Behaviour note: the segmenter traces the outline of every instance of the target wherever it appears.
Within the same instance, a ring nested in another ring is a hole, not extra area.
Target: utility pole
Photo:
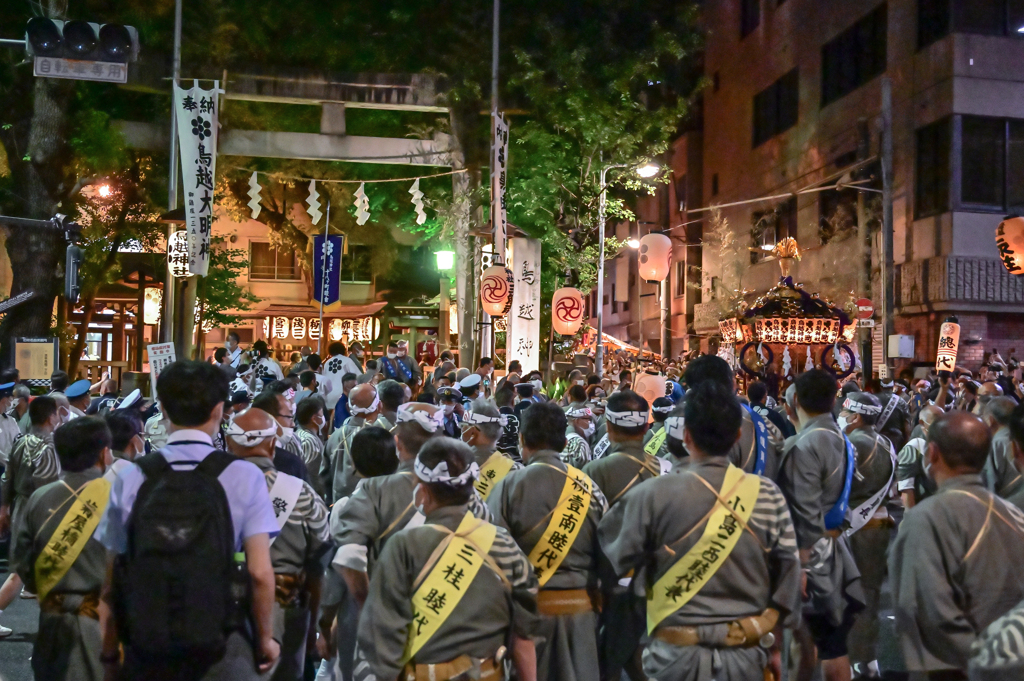
[[[175,9],[172,69],[172,98],[169,173],[168,186],[168,210],[172,211],[177,208],[178,178],[179,167],[178,154],[178,143],[176,115],[173,91],[173,85],[180,79],[182,19],[182,0],[175,0]],[[163,303],[164,307],[161,328],[161,342],[174,342],[175,298],[175,278],[167,266],[165,273],[165,280]],[[175,224],[169,223],[167,227],[168,244],[175,229]],[[177,356],[181,356],[179,347]]]
[[[882,203],[883,215],[880,261],[881,283],[882,327],[880,376],[883,366],[888,372],[888,338],[893,332],[892,320],[894,303],[893,288],[893,190],[892,88],[891,81],[887,75],[883,75],[881,82],[882,107],[881,118],[882,131],[881,146],[881,156],[883,191]]]

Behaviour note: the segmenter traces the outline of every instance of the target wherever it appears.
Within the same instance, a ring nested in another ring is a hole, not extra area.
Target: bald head
[[[978,389],[978,397],[998,397],[1003,395],[1003,390],[1001,386],[994,382],[986,382]]]
[[[376,396],[377,392],[374,386],[367,383],[359,385],[352,390],[349,395],[349,400],[354,406],[365,409],[369,407],[373,402]]]
[[[940,408],[934,405],[927,405],[920,410],[919,417],[919,422],[926,428],[932,424],[938,417],[943,415],[944,411]]]
[[[235,415],[232,420],[232,425],[246,433],[255,433],[261,431],[275,430],[275,434],[268,435],[250,445],[241,443],[229,435],[227,442],[228,448],[231,453],[243,458],[257,456],[273,458],[276,436],[277,421],[270,413],[258,408],[251,408]]]
[[[952,471],[963,473],[979,472],[984,465],[991,441],[991,433],[983,421],[976,415],[960,411],[956,411],[938,417],[931,426],[928,433],[929,449],[935,449],[945,465]]]

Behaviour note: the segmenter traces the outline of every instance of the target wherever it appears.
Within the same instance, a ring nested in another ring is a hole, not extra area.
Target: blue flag
[[[329,236],[325,239],[324,235],[316,235],[314,239],[314,252],[313,256],[314,276],[313,297],[315,301],[328,305],[335,303],[340,299],[340,277],[341,261],[344,237],[340,235]]]

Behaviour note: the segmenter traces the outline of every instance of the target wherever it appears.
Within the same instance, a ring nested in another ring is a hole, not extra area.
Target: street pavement
[[[4,639],[0,639],[0,681],[33,681],[33,674],[31,668],[31,656],[38,625],[38,605],[36,600],[17,598],[9,608],[5,609],[0,617],[0,624],[14,630],[12,635]],[[4,581],[7,576],[7,541],[0,545],[0,572]]]

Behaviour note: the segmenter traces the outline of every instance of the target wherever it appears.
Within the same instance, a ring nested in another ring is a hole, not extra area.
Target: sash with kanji
[[[91,481],[78,489],[72,491],[73,502],[35,562],[36,593],[39,600],[44,600],[48,594],[61,580],[78,557],[93,534],[109,502],[111,486],[111,482],[102,477]]]
[[[479,478],[475,483],[475,487],[482,499],[487,500],[488,496],[495,486],[512,470],[514,463],[511,459],[499,452],[494,452],[483,465],[480,470]]]
[[[731,464],[726,469],[725,477],[700,539],[680,558],[676,561],[648,592],[647,605],[647,621],[649,633],[653,632],[663,620],[683,607],[704,587],[733,551],[754,509],[760,489],[760,476],[746,473]]]
[[[652,456],[657,456],[658,452],[665,441],[667,436],[667,429],[663,427],[656,433],[652,437],[644,447],[644,452]]]
[[[283,529],[296,505],[303,489],[304,484],[301,479],[284,473],[278,472],[275,482],[269,491],[271,501],[279,531]],[[279,534],[269,541],[273,544]]]
[[[433,637],[457,606],[465,592],[482,566],[490,560],[488,554],[496,535],[497,528],[467,512],[456,531],[445,538],[434,552],[423,570],[430,570],[412,596],[413,618],[410,624],[405,650],[400,664],[404,666]]]
[[[551,518],[543,534],[529,555],[528,560],[532,564],[541,588],[547,583],[567,556],[587,516],[592,498],[593,482],[580,470],[567,465],[566,478],[559,500],[551,514]]]
[[[897,458],[893,446],[889,442],[889,453],[892,465],[892,470],[889,480],[873,495],[867,500],[851,511],[849,519],[850,525],[845,534],[849,537],[863,527],[875,514],[889,496],[896,473],[897,465]],[[864,463],[865,468],[877,451],[880,436],[875,434],[875,446],[871,454]]]
[[[900,398],[896,393],[892,394],[883,411],[876,422],[875,427],[876,432],[881,432],[891,416],[900,400]]]
[[[751,419],[754,429],[754,439],[752,446],[756,448],[756,458],[753,472],[758,475],[764,475],[766,464],[768,441],[768,433],[764,418],[749,406],[749,405],[743,404]]]

